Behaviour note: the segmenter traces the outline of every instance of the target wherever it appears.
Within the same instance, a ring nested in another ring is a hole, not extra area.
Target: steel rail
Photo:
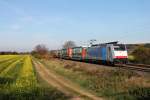
[[[139,71],[146,72],[150,72],[150,67],[144,66],[145,65],[141,66],[137,66],[136,64],[128,65],[130,64],[116,64],[115,66],[127,69]]]

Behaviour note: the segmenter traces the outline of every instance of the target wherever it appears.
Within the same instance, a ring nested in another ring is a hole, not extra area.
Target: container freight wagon
[[[72,48],[67,48],[67,51],[68,59],[72,59],[72,55],[73,51]]]
[[[86,48],[82,47],[76,47],[72,48],[72,59],[75,60],[84,60],[86,56]]]
[[[71,59],[72,57],[72,48],[68,48],[66,49],[58,50],[57,57],[65,59]]]

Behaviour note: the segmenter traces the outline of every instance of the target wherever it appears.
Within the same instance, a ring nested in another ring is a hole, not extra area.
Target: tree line
[[[44,44],[40,44],[36,46],[35,47],[34,49],[31,53],[31,54],[38,58],[42,58],[49,59],[55,57],[55,50],[49,50]],[[71,47],[76,47],[76,45],[74,41],[66,41],[62,47],[63,49]]]
[[[2,51],[1,50],[0,55],[3,55],[14,54],[12,55],[16,54],[20,54],[18,52],[14,51]]]

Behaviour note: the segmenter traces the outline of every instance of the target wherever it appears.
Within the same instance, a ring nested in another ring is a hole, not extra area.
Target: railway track
[[[115,64],[115,66],[115,67],[123,68],[126,69],[138,71],[150,73],[150,65],[141,64],[137,64],[129,63],[127,64]],[[97,63],[92,63],[94,62],[90,63],[88,64],[100,65]],[[107,66],[109,65],[103,65],[109,67],[111,67],[109,66],[111,65]],[[81,62],[84,63],[86,62]],[[112,67],[114,67],[114,66],[111,66]],[[68,61],[68,60],[67,59],[67,61]]]
[[[150,65],[142,64],[137,64],[129,63],[126,65],[136,66],[141,67],[150,68]]]
[[[133,64],[129,63],[131,64],[120,64],[122,65],[118,64],[115,66],[120,67],[121,67],[125,69],[136,70],[136,71],[149,72],[150,74],[150,65],[138,64]]]

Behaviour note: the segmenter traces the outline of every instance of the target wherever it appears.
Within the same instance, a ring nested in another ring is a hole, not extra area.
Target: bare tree
[[[68,48],[75,47],[76,46],[75,42],[70,40],[71,41],[66,41],[63,46],[63,48]]]
[[[48,53],[48,49],[44,44],[40,44],[36,46],[34,50],[36,52],[41,55],[44,55]]]

